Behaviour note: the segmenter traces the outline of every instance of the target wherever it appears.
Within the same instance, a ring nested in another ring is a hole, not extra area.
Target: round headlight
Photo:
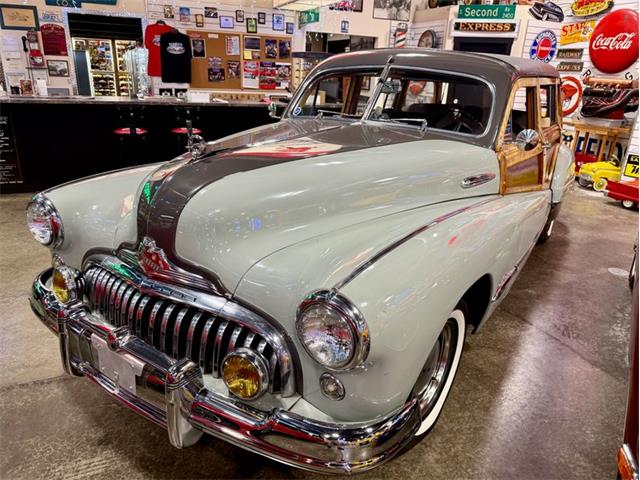
[[[369,348],[369,333],[366,324],[357,309],[339,294],[324,291],[315,293],[301,304],[296,324],[297,335],[305,350],[316,362],[330,369],[347,369],[358,365],[366,358]]]
[[[27,207],[27,226],[36,241],[46,246],[57,246],[61,243],[62,237],[62,223],[58,214],[49,200],[42,195],[36,195]]]
[[[224,358],[222,366],[222,375],[224,383],[233,395],[244,400],[254,400],[258,398],[266,392],[269,382],[269,374],[267,364],[265,360],[261,355],[254,351],[243,347],[233,351]]]

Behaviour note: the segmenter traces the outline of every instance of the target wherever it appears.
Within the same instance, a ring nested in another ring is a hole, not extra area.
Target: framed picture
[[[374,0],[373,18],[380,19],[402,21],[408,21],[410,17],[411,5],[411,1],[397,0]]]
[[[234,27],[234,18],[230,16],[220,16],[219,19],[220,24],[220,28],[231,29],[235,28]]]
[[[341,23],[341,33],[348,33],[349,31],[349,22],[345,20],[342,20]]]
[[[283,14],[273,14],[272,19],[272,29],[276,31],[284,31],[285,29],[285,18]]]
[[[204,16],[207,18],[218,18],[218,12],[216,7],[204,7]]]
[[[206,51],[205,40],[200,38],[191,38],[192,55],[194,58],[198,58],[206,57]]]
[[[266,13],[264,12],[258,12],[258,24],[266,24]]]
[[[164,5],[163,10],[164,18],[167,19],[173,19],[175,15],[174,12],[173,6],[171,5]]]
[[[236,10],[235,13],[235,17],[236,22],[241,23],[245,22],[244,21],[244,11],[242,10]]]
[[[246,29],[247,33],[257,33],[257,19],[255,18],[247,18],[246,21]]]
[[[204,18],[203,14],[195,14],[195,21],[196,27],[204,27]]]
[[[35,6],[0,4],[0,28],[7,30],[39,30],[39,25],[37,9]]]
[[[47,60],[47,66],[48,72],[51,77],[69,77],[69,68],[68,61],[64,60]]]
[[[189,7],[179,7],[179,15],[180,23],[183,24],[187,24],[191,23],[191,11]]]
[[[289,34],[293,34],[294,32],[294,23],[292,22],[287,22],[286,25],[286,33]]]

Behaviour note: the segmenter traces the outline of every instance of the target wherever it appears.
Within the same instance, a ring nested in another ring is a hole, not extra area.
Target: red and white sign
[[[591,36],[589,48],[590,58],[595,68],[604,73],[617,73],[626,69],[638,60],[639,50],[638,30],[639,26],[638,13],[630,9],[620,9],[608,14],[598,23]]]

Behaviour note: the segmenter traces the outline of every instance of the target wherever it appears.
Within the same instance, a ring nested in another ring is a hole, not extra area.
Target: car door
[[[560,139],[560,129],[557,111],[558,93],[556,79],[521,78],[514,83],[499,134],[496,150],[500,162],[501,184],[500,193],[511,199],[514,213],[518,218],[516,230],[513,234],[514,247],[508,256],[515,258],[514,263],[518,263],[524,259],[534,244],[546,221],[550,206],[550,184]],[[541,102],[541,84],[552,91],[545,102]],[[543,121],[542,108],[545,104],[545,116]],[[551,119],[547,116],[553,112],[555,116]],[[553,108],[549,109],[549,98]]]

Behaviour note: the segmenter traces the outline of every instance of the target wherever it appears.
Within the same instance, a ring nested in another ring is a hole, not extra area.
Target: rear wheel
[[[540,245],[546,242],[551,236],[555,222],[555,219],[548,218],[542,231],[539,236],[537,240],[537,244]]]
[[[466,331],[466,321],[467,315],[465,306],[462,301],[451,313],[431,350],[414,386],[410,398],[417,398],[419,405],[422,422],[416,433],[414,439],[405,447],[406,451],[425,437],[436,422],[443,409],[457,371],[464,343]]]
[[[624,200],[621,202],[623,207],[629,209],[633,209],[635,206],[635,202],[634,202],[630,200]]]

